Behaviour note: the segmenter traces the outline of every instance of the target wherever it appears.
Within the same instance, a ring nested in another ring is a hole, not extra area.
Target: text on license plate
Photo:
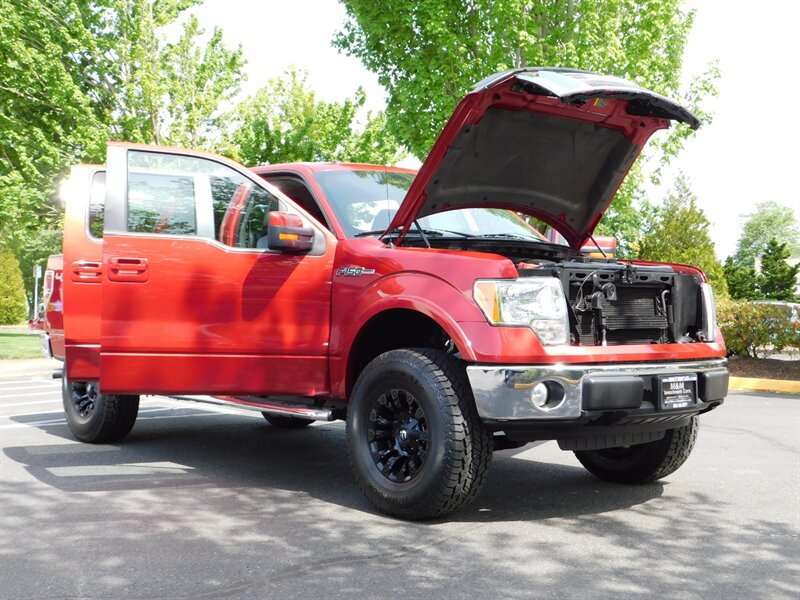
[[[660,406],[663,409],[674,409],[685,408],[695,404],[696,400],[697,386],[697,377],[695,373],[688,375],[684,375],[664,376],[659,378],[660,384],[659,394]]]

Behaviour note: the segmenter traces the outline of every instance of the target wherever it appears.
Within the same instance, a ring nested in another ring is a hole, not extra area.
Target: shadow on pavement
[[[70,443],[6,448],[6,457],[22,465],[37,481],[6,481],[3,485],[3,532],[0,551],[7,560],[5,569],[46,570],[64,582],[57,596],[163,597],[181,589],[181,597],[228,596],[306,598],[324,588],[336,596],[380,597],[387,581],[402,582],[403,597],[561,597],[581,588],[597,599],[661,592],[672,597],[790,597],[797,574],[797,538],[787,525],[762,521],[741,523],[725,503],[698,492],[662,499],[667,483],[627,487],[600,482],[575,465],[547,464],[497,454],[485,489],[472,506],[441,521],[408,524],[377,515],[362,497],[348,470],[342,424],[319,424],[302,430],[280,430],[254,418],[217,415],[205,418],[140,421],[123,445],[73,444],[66,426],[48,426],[47,433],[69,439]],[[94,551],[91,576],[78,575],[82,557]],[[610,541],[615,554],[594,552],[599,540]],[[577,539],[585,550],[577,564],[573,549]],[[530,523],[536,523],[541,539],[530,539]],[[631,520],[630,512],[646,515],[647,519]]]

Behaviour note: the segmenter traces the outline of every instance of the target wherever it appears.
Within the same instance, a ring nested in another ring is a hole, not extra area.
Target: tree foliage
[[[680,0],[612,0],[600,3],[590,0],[419,0],[415,2],[392,0],[376,3],[369,0],[343,0],[349,18],[334,39],[334,45],[361,60],[368,69],[376,73],[389,95],[387,117],[390,130],[418,157],[424,157],[458,101],[477,81],[494,72],[525,65],[546,65],[587,69],[629,78],[662,94],[675,95],[679,87],[682,55],[694,14],[681,11]],[[695,85],[693,92],[702,96],[702,85]]]
[[[18,262],[12,253],[6,250],[0,250],[0,324],[17,324],[25,320],[27,313],[27,307],[22,278]]]
[[[254,95],[241,103],[225,118],[231,125],[220,150],[247,165],[297,161],[330,161],[334,160],[388,164],[395,162],[402,156],[400,147],[393,137],[385,132],[385,117],[381,112],[376,115],[367,114],[365,126],[359,127],[357,117],[366,100],[363,90],[359,88],[352,97],[340,102],[319,101],[307,85],[307,73],[292,68],[285,75],[272,79]]]
[[[23,2],[0,0],[0,139],[0,244],[13,248],[21,239],[58,215],[49,202],[55,190],[55,178],[73,163],[85,157],[96,159],[104,153],[106,109],[99,103],[86,65],[99,50],[94,33],[94,15],[83,4],[68,0],[30,0]]]
[[[788,301],[797,301],[798,297],[795,293],[795,287],[800,266],[800,264],[791,266],[785,261],[790,255],[786,243],[780,243],[772,238],[768,243],[761,257],[760,272],[758,280],[761,293],[766,299]]]
[[[735,261],[731,255],[726,260],[723,269],[729,292],[731,298],[735,300],[753,300],[761,298],[762,296],[758,288],[758,278],[755,268],[740,264]]]
[[[243,61],[241,48],[234,51],[225,47],[220,29],[215,27],[208,40],[194,15],[185,20],[180,38],[174,43],[167,43],[161,28],[174,23],[187,8],[199,4],[201,0],[108,0],[111,9],[103,13],[102,29],[113,33],[112,37],[102,36],[106,46],[105,57],[111,58],[104,88],[114,109],[110,125],[112,135],[122,140],[147,143],[193,146],[209,146],[208,134],[221,103],[233,97],[241,87]]]
[[[224,46],[221,29],[215,27],[209,40],[201,45],[200,40],[205,33],[196,17],[191,16],[185,26],[183,34],[176,43],[167,45],[162,56],[168,99],[165,106],[168,128],[164,140],[171,145],[191,147],[211,147],[213,134],[217,132],[217,113],[221,106],[237,94],[243,79],[242,68],[244,64],[241,47],[233,52]]]
[[[29,299],[33,297],[34,282],[33,271],[34,265],[38,264],[45,268],[47,257],[53,254],[58,254],[62,252],[63,231],[60,227],[48,227],[36,231],[27,235],[19,244],[16,253],[23,279],[25,291]]]
[[[645,226],[645,232],[638,246],[637,257],[643,260],[688,264],[700,267],[705,272],[717,295],[724,297],[728,295],[727,285],[723,269],[714,252],[714,245],[709,234],[710,222],[702,210],[697,205],[696,198],[690,189],[688,181],[683,174],[679,174],[675,182],[675,187],[665,201],[663,206],[656,210],[654,220]]]
[[[792,209],[772,201],[768,201],[756,204],[756,211],[747,215],[733,257],[735,263],[750,267],[754,267],[756,259],[761,256],[767,247],[770,240],[775,239],[786,244],[790,254],[800,254],[800,229]]]

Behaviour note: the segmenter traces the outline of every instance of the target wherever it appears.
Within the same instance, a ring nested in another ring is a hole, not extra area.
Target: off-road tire
[[[688,425],[666,431],[663,439],[643,444],[603,450],[583,451],[576,451],[575,456],[587,470],[599,478],[617,483],[634,484],[651,482],[669,475],[678,469],[688,458],[694,446],[698,431],[698,417],[693,417]]]
[[[307,426],[314,422],[314,420],[297,417],[290,417],[272,414],[267,412],[262,412],[263,417],[272,425],[279,428],[302,428]]]
[[[130,432],[137,418],[139,403],[139,395],[112,395],[99,393],[97,382],[72,382],[64,376],[62,380],[62,399],[67,422],[72,433],[78,440],[88,443],[106,443],[120,441]]]
[[[461,508],[473,500],[484,484],[492,456],[492,438],[479,419],[463,362],[441,351],[430,349],[403,349],[386,352],[368,364],[357,379],[351,397],[346,426],[348,455],[355,478],[368,500],[380,511],[391,516],[412,520],[436,518]],[[387,435],[391,418],[385,418],[387,412],[398,415],[396,422],[416,421],[413,426],[418,451],[424,441],[424,455],[416,469],[413,460],[420,461],[419,452],[413,459],[399,454],[401,446],[412,438],[403,436],[403,424],[397,435]],[[394,445],[394,450],[375,451],[375,443]],[[387,452],[390,456],[381,467],[379,461]],[[404,459],[398,474],[392,471]],[[406,413],[403,406],[413,407]],[[410,479],[398,481],[404,476]],[[396,456],[395,463],[389,463]]]

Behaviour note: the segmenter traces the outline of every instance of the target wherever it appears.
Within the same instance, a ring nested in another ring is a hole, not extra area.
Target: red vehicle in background
[[[45,337],[52,353],[63,360],[63,398],[68,422],[76,438],[88,442],[118,441],[132,430],[142,393],[229,404],[260,411],[276,427],[303,427],[315,420],[347,419],[348,455],[357,481],[370,501],[384,513],[414,519],[442,516],[470,502],[483,484],[493,449],[515,447],[537,440],[555,440],[598,477],[626,484],[650,481],[670,474],[686,460],[695,442],[698,416],[722,404],[729,380],[710,287],[700,269],[688,266],[620,261],[604,248],[598,258],[580,253],[602,243],[589,237],[648,137],[674,120],[698,126],[696,117],[670,100],[619,79],[566,69],[517,69],[484,79],[458,106],[420,171],[356,164],[286,164],[247,169],[218,156],[183,150],[128,144],[109,144],[106,166],[77,166],[65,188],[64,269],[50,264]],[[516,215],[532,216],[555,229],[567,245],[552,243]]]

